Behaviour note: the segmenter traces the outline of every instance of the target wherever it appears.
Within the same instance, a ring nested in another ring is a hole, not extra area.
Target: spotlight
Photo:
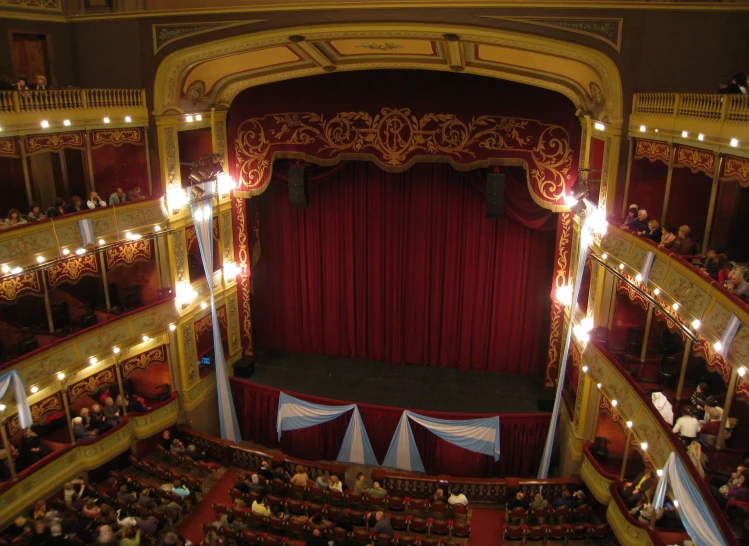
[[[145,335],[143,335],[142,338],[142,340],[144,343],[149,341],[150,340],[149,336]]]
[[[719,352],[721,351],[723,347],[721,342],[720,341],[716,341],[713,346],[715,351]]]
[[[206,303],[205,301],[201,303],[201,309],[205,310],[206,308],[207,310],[208,306],[207,301]]]
[[[107,124],[111,122],[110,121],[109,117],[105,117],[104,119],[103,117],[103,123]]]
[[[70,250],[66,248],[65,247],[62,251],[62,253],[65,257],[66,256],[70,254]]]
[[[586,183],[584,180],[578,179],[574,184],[570,190],[570,198],[577,200],[583,199],[588,193],[588,188]]]
[[[700,328],[701,324],[701,322],[697,319],[695,319],[692,323],[692,327],[694,330],[698,330]]]
[[[641,442],[641,447],[643,451],[646,451],[648,448],[648,444],[647,442],[643,442],[642,444]]]
[[[623,271],[625,267],[624,263],[620,263],[619,268],[619,269]]]
[[[3,264],[0,270],[5,274],[9,273],[11,268],[6,264]]]
[[[654,293],[656,296],[660,295],[660,291],[661,292],[659,288],[655,288],[654,291]]]
[[[34,394],[38,392],[39,388],[36,386],[32,386],[30,390],[32,394]]]
[[[95,365],[97,362],[97,361],[96,357],[92,356],[93,357],[90,357],[89,361],[91,365]]]
[[[642,282],[642,275],[638,273],[635,278],[636,282]]]
[[[733,147],[737,147],[739,143],[738,139],[734,138],[733,137],[730,141],[730,146]]]
[[[657,475],[659,478],[663,476],[663,470],[661,469],[657,469]]]
[[[66,127],[71,125],[71,124],[70,120],[67,119],[63,121],[63,125],[66,126]]]
[[[114,354],[118,354],[120,352],[120,348],[115,346],[114,348],[113,346],[113,352]]]
[[[82,255],[86,253],[86,251],[84,248],[80,248],[75,251],[76,255]]]
[[[48,128],[49,126],[49,122],[47,120],[43,120],[41,123],[41,127],[44,129]]]
[[[126,232],[125,236],[127,240],[131,240],[133,239],[133,235],[130,231]]]
[[[674,311],[678,311],[680,307],[680,304],[677,302],[675,302],[672,307]]]
[[[63,380],[65,376],[65,374],[61,372],[60,371],[57,375],[58,380]]]
[[[686,131],[682,131],[681,135],[683,138],[687,138],[688,136],[688,132]]]
[[[15,275],[19,274],[24,270],[20,267],[16,267],[11,270],[11,274]]]
[[[632,428],[633,424],[633,422],[632,421],[628,421],[627,420],[626,425],[628,428]]]
[[[169,325],[169,330],[171,331],[175,331],[176,329],[176,325],[172,323],[170,324]]]
[[[190,123],[194,121],[194,119],[192,115],[187,115],[186,118],[185,118],[188,123]]]
[[[571,212],[581,217],[581,218],[585,218],[587,209],[585,203],[581,198],[577,203],[570,207]]]
[[[0,404],[0,411],[5,411],[6,407],[4,404]]]
[[[598,382],[600,383],[597,383],[597,388],[600,390],[602,387],[602,383]]]
[[[647,126],[641,125],[639,129],[641,133],[642,132],[646,132],[647,128],[645,127]]]
[[[742,367],[738,368],[737,373],[740,377],[742,377],[744,376],[746,372],[746,368],[744,366],[740,366]]]
[[[658,133],[659,131],[659,129],[657,128],[653,130],[655,131],[653,132]]]
[[[105,244],[105,240],[103,239],[99,239],[98,242],[99,245],[101,246]]]
[[[160,232],[161,231],[161,227],[157,225],[154,227],[154,231],[156,232]]]
[[[673,504],[675,508],[678,508],[679,506],[679,501],[675,499],[674,498]]]
[[[703,141],[704,139],[704,134],[700,134],[702,133],[698,134],[698,139],[699,141]]]
[[[585,366],[584,365],[582,369],[583,373],[587,373],[588,372],[588,368],[589,367]]]
[[[130,123],[132,120],[130,116],[127,116],[123,119],[125,119],[125,122]]]
[[[201,114],[197,114],[196,116],[195,114],[195,120],[198,121],[202,121],[202,116]]]
[[[608,256],[608,255],[609,254],[605,253],[600,257],[604,260],[607,260]]]
[[[618,405],[618,400],[615,399],[611,401],[611,403],[613,407],[617,407]]]
[[[45,263],[44,262],[45,260],[43,256],[38,256],[36,260],[39,264]]]
[[[205,190],[199,186],[192,185],[191,190],[191,194],[193,199],[197,199],[201,198],[204,194]]]
[[[605,130],[605,125],[601,122],[595,122],[594,127],[597,130],[601,131]]]

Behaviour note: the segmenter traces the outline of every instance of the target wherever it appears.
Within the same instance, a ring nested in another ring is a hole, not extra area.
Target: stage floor
[[[537,399],[543,383],[539,377],[417,366],[395,366],[387,363],[333,356],[268,351],[256,353],[255,371],[250,380],[263,385],[310,395],[370,404],[437,411],[475,413],[538,413]]]

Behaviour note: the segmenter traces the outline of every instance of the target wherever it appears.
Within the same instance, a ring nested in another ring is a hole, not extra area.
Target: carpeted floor
[[[497,546],[503,543],[502,538],[504,515],[504,511],[497,509],[472,509],[471,522],[471,533],[470,542],[471,546]]]
[[[205,522],[211,522],[215,520],[212,504],[216,502],[220,502],[228,505],[232,504],[231,498],[229,492],[234,483],[236,476],[236,472],[228,470],[221,477],[211,489],[204,499],[199,501],[191,512],[177,528],[178,533],[195,544],[200,544],[204,537],[201,525]]]

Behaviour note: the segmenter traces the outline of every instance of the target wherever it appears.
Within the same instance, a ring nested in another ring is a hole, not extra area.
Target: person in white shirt
[[[335,475],[331,475],[329,481],[329,489],[331,490],[335,490],[340,492],[344,491],[342,489],[342,483],[339,478]]]
[[[708,423],[712,421],[721,421],[723,413],[723,408],[719,407],[715,399],[711,396],[704,400],[704,404],[703,406],[705,413],[704,418],[698,422],[703,426]]]
[[[672,405],[663,393],[659,392],[653,392],[651,396],[652,403],[661,415],[667,424],[673,426],[673,420],[674,418]]]
[[[458,504],[468,505],[468,500],[466,496],[458,489],[453,489],[447,501],[449,505],[453,505]]]
[[[689,406],[684,409],[683,414],[677,421],[673,429],[673,432],[678,434],[687,445],[692,440],[697,439],[700,429],[700,425],[698,420],[694,415],[694,411],[692,407]]]
[[[87,205],[88,209],[94,209],[98,207],[106,207],[107,203],[99,196],[97,192],[93,191],[90,195],[87,201]]]
[[[270,509],[266,506],[262,499],[256,499],[253,503],[251,509],[253,514],[259,514],[265,517],[270,517],[271,513]]]

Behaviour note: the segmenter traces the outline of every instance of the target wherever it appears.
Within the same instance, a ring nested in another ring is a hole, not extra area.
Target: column
[[[692,348],[692,342],[691,338],[687,338],[685,345],[684,350],[681,366],[680,374],[676,394],[676,399],[680,400],[683,389],[687,367]]]
[[[718,449],[722,449],[724,446],[724,442],[726,423],[728,416],[729,416],[732,402],[736,389],[736,384],[738,376],[738,369],[734,367],[731,371],[724,404],[722,417],[720,423],[716,447]]]
[[[654,306],[652,303],[648,303],[648,307],[646,323],[643,337],[642,350],[641,348],[640,361],[643,362],[646,360],[647,349],[651,327],[654,311]]]
[[[661,225],[665,225],[666,223],[668,205],[673,172],[673,165],[675,161],[676,151],[677,146],[672,144],[669,159],[668,168],[666,182],[665,192],[663,204],[662,216],[661,221]]]
[[[632,166],[635,146],[634,143],[634,139],[628,138],[629,143],[628,158],[627,168],[625,180],[624,195],[622,204],[621,215],[622,218],[625,218],[627,214],[628,201]]]
[[[715,167],[712,183],[708,212],[705,229],[705,232],[702,243],[702,251],[705,255],[709,246],[716,201],[719,187],[719,180],[725,158],[723,154],[716,154]]]
[[[156,127],[159,157],[160,161],[160,172],[162,180],[162,185],[166,191],[173,187],[181,187],[181,177],[179,167],[179,157],[177,132],[178,118],[175,116],[160,116],[156,118]]]

